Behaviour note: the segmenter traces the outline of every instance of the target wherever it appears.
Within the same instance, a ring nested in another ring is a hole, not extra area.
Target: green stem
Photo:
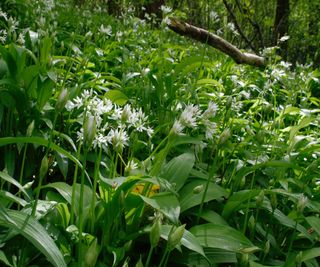
[[[96,197],[97,183],[99,176],[99,168],[101,160],[102,152],[102,147],[100,147],[98,157],[95,163],[94,174],[93,188],[92,192],[91,203],[90,211],[91,217],[91,233],[93,233],[95,221],[95,208],[96,202],[95,204]]]
[[[293,242],[296,234],[298,222],[296,220],[295,224],[294,231],[291,237],[287,253],[287,257],[286,261],[289,259],[291,250],[292,250]]]
[[[206,197],[209,186],[215,172],[216,168],[217,158],[218,158],[216,155],[213,163],[210,169],[209,175],[206,183],[204,192],[203,193],[199,209],[196,221],[196,224],[199,224],[201,213],[202,215],[203,205],[204,207],[205,197]]]
[[[79,167],[78,164],[76,164],[74,173],[72,189],[72,194],[70,215],[70,223],[71,225],[74,224],[75,210],[75,206],[76,188],[78,172]],[[80,158],[81,146],[81,142],[78,147],[77,156],[78,160]]]
[[[28,144],[25,144],[24,150],[23,153],[23,157],[21,167],[19,181],[20,185],[22,185],[23,176],[25,163],[26,155]],[[20,198],[21,194],[21,191],[19,191],[18,195]],[[18,210],[20,210],[20,203],[18,206]]]
[[[145,267],[149,267],[149,265],[153,251],[154,247],[151,246],[148,254],[147,260],[145,266]]]
[[[35,191],[36,191],[35,203],[34,204],[32,211],[32,216],[34,216],[35,215],[38,202],[40,195],[40,193],[43,181],[46,175],[46,174],[39,176],[39,182],[37,187]],[[52,127],[50,131],[50,133],[48,143],[45,154],[45,157],[47,157],[49,153],[49,152],[53,137],[53,130],[54,130],[58,115],[56,112],[54,119]]]
[[[167,248],[166,246],[166,248],[163,255],[162,254],[162,258],[160,262],[159,267],[162,267],[162,264],[165,262],[167,255],[169,252]]]
[[[82,240],[83,226],[84,220],[83,215],[83,211],[84,191],[84,184],[85,174],[86,164],[87,152],[88,152],[86,148],[84,148],[83,165],[83,167],[81,175],[80,194],[79,201],[79,220],[78,224],[79,236],[78,255],[78,264],[81,264],[78,266],[82,267],[82,262],[83,264],[82,257]]]
[[[247,201],[245,216],[245,219],[243,227],[243,234],[245,234],[247,227],[248,221],[249,211],[250,201],[250,197]],[[254,171],[252,178],[250,186],[250,191],[254,190],[253,189],[253,187],[255,179],[255,173]],[[257,160],[256,158],[255,164],[257,164]]]

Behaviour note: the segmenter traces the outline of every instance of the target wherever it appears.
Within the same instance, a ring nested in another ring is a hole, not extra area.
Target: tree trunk
[[[278,44],[278,39],[286,35],[288,35],[289,24],[290,6],[290,0],[277,0],[276,11],[275,19],[274,24],[274,33],[273,44],[276,45]],[[287,42],[282,42],[280,45],[281,51],[281,55],[286,58],[287,46]]]

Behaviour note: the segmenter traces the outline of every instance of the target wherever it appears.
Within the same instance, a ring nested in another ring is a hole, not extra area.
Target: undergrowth
[[[9,1],[0,5],[0,95],[0,171],[1,182],[0,199],[0,262],[7,266],[175,266],[317,266],[320,254],[319,183],[320,179],[319,106],[320,72],[308,66],[298,66],[294,69],[287,63],[278,58],[273,50],[265,51],[271,60],[265,70],[239,65],[214,50],[179,37],[167,29],[164,23],[157,29],[146,20],[135,18],[129,11],[118,19],[111,18],[102,8],[77,8],[63,1]]]

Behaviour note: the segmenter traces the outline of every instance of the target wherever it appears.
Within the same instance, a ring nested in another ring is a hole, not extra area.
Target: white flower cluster
[[[129,136],[132,132],[143,133],[146,133],[150,138],[153,133],[153,129],[148,126],[148,117],[143,113],[142,109],[136,109],[127,104],[123,107],[120,107],[114,104],[107,98],[102,99],[92,90],[84,90],[80,97],[79,96],[70,101],[67,102],[66,107],[67,111],[81,110],[81,114],[79,116],[82,120],[92,115],[95,119],[97,128],[95,138],[93,142],[93,147],[101,147],[106,150],[110,144],[113,148],[113,149],[119,152],[123,150],[123,148],[129,145]],[[83,127],[77,132],[78,142],[83,142]]]
[[[218,108],[216,104],[210,101],[206,110],[202,112],[198,105],[188,104],[182,112],[178,120],[175,121],[171,129],[171,132],[177,135],[183,134],[183,131],[187,128],[194,129],[201,125],[205,127],[205,139],[209,140],[213,139],[213,136],[216,129],[216,123],[210,120],[215,117]]]

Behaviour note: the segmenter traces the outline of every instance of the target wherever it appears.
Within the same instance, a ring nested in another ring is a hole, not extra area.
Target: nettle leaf
[[[181,212],[201,204],[203,197],[204,192],[205,194],[205,187],[207,182],[206,180],[198,179],[192,179],[192,181],[184,186],[182,188],[179,192],[180,197],[179,199],[181,207]],[[223,197],[227,196],[227,194],[226,190],[221,187],[213,182],[209,182],[208,191],[207,189],[206,195],[204,199],[204,202],[206,202]],[[196,191],[197,187],[198,188],[202,189],[200,191]]]
[[[175,188],[178,192],[182,186],[183,186],[189,175],[189,174],[193,167],[195,161],[195,157],[193,153],[185,153],[181,155],[172,159],[170,162],[165,165],[164,170],[161,176],[166,179],[171,183],[175,185]]]
[[[212,223],[207,223],[209,224],[204,224],[195,226],[190,229],[190,231],[199,241],[202,246],[205,247],[224,249],[224,250],[243,253],[245,251],[249,252],[253,252],[259,250],[259,248],[254,246],[249,239],[246,238],[242,233],[235,229],[231,227],[224,225],[220,225]]]
[[[63,256],[54,242],[42,225],[36,220],[32,217],[26,214],[19,211],[12,210],[8,210],[0,209],[0,225],[12,229],[18,233],[22,235],[28,240],[40,251],[41,251],[52,264],[57,267],[67,267]]]
[[[152,207],[157,210],[161,211],[166,217],[170,219],[173,223],[178,224],[179,220],[180,211],[180,207],[179,202],[177,198],[173,193],[167,192],[163,192],[157,194],[150,198],[145,196],[140,195],[144,202]]]

